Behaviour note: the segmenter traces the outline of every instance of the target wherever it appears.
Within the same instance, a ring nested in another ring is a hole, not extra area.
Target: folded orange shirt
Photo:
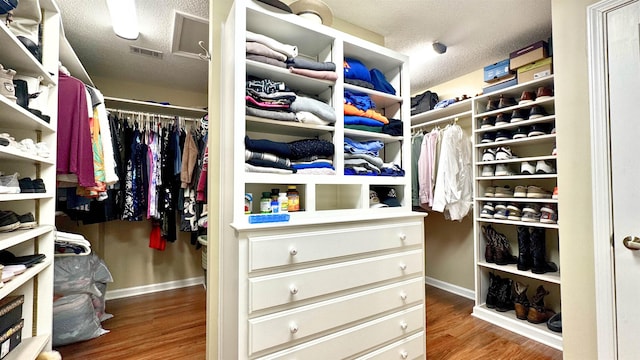
[[[388,124],[389,120],[384,116],[371,109],[364,111],[358,108],[353,105],[345,103],[344,106],[344,114],[347,115],[360,116],[370,118],[381,122],[384,124]]]

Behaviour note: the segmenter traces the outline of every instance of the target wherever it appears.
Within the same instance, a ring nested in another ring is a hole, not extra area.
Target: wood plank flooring
[[[105,309],[115,317],[102,323],[103,327],[111,332],[98,338],[57,348],[65,360],[122,360],[181,359],[194,360],[205,359],[205,331],[206,293],[202,285],[167,291],[135,297],[108,301]],[[427,311],[427,360],[473,360],[477,359],[542,360],[562,359],[562,352],[530,340],[471,316],[473,301],[427,285],[426,297]]]

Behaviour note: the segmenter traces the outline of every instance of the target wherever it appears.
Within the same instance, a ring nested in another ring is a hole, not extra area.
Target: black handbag
[[[437,93],[429,91],[426,91],[422,93],[411,98],[411,115],[415,115],[433,109],[438,102],[439,101]]]

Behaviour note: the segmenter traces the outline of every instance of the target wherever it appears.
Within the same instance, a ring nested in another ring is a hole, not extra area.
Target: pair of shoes
[[[481,218],[490,218],[490,219],[494,218],[495,210],[494,206],[492,202],[486,202],[483,206],[480,215]]]
[[[512,159],[518,157],[512,151],[510,147],[506,146],[494,148],[488,148],[483,151],[482,160],[483,161],[506,160]]]
[[[508,96],[503,95],[501,94],[499,99],[497,108],[500,109],[513,106],[517,104],[515,98]]]
[[[539,274],[543,274],[549,272],[557,272],[558,268],[555,263],[546,261],[546,251],[545,228],[536,227],[517,226],[518,242],[518,255],[517,266],[518,270],[525,271],[530,270],[534,273]]]
[[[538,123],[530,126],[528,133],[527,132],[527,137],[530,137],[546,135],[551,134],[551,130],[554,128],[551,123]]]
[[[494,309],[501,312],[505,312],[514,309],[513,284],[513,280],[508,278],[502,278],[498,275],[489,272],[489,284],[485,304],[487,308]]]
[[[20,224],[18,217],[14,212],[10,211],[0,211],[0,232],[8,232],[16,230],[19,228]]]
[[[541,285],[539,285],[536,292],[531,299],[531,302],[528,314],[527,315],[527,321],[536,324],[545,323],[556,313],[552,310],[546,308],[544,301],[544,297],[550,293]]]
[[[546,116],[548,116],[548,114],[544,108],[542,106],[538,105],[534,105],[530,108],[529,113],[529,118],[530,120]]]
[[[529,175],[538,174],[554,174],[556,171],[552,164],[548,161],[544,160],[538,160],[535,165],[531,162],[521,162],[521,168],[520,173]]]
[[[536,99],[536,95],[535,92],[531,91],[526,91],[526,90],[522,92],[519,102],[519,105],[522,105],[527,104],[532,102]]]
[[[496,117],[494,116],[484,116],[481,121],[480,129],[489,128],[495,126],[496,121]]]
[[[539,222],[540,220],[541,214],[540,209],[540,205],[533,203],[529,203],[531,204],[526,204],[524,205],[522,210],[523,214],[521,218],[521,221],[526,222]]]
[[[20,188],[18,180],[19,174],[15,173],[11,175],[6,175],[0,176],[0,193],[7,194],[15,194],[20,193]]]
[[[554,96],[553,91],[551,88],[547,88],[547,87],[542,86],[537,88],[536,96],[537,100],[543,100],[548,99]]]
[[[525,111],[524,109],[518,108],[519,109],[514,109],[512,113],[511,114],[511,118],[510,123],[518,123],[516,122],[527,120],[529,117],[529,112]]]
[[[491,263],[495,263],[499,265],[516,264],[517,258],[511,254],[511,249],[510,244],[505,235],[497,231],[490,225],[480,227],[486,241],[485,252],[485,260]]]
[[[26,177],[18,180],[19,184],[20,193],[46,193],[46,190],[43,179],[39,178],[33,179]]]
[[[515,174],[508,164],[498,164],[496,165],[484,165],[482,168],[481,175],[482,177],[501,176],[510,176]]]
[[[509,124],[511,119],[511,115],[508,113],[498,113],[495,119],[495,126],[498,126],[505,125]]]
[[[536,186],[527,186],[517,185],[514,190],[514,197],[540,198],[551,198],[551,193],[543,188]]]
[[[514,191],[508,185],[504,185],[506,186],[495,187],[493,192],[493,196],[497,198],[509,198],[513,197]]]

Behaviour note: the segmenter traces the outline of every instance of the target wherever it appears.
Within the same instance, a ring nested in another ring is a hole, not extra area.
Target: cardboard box
[[[0,334],[18,322],[22,317],[22,306],[24,302],[24,295],[17,296],[10,296],[3,298],[0,302]]]
[[[544,41],[539,41],[535,43],[511,53],[510,56],[510,69],[514,70],[523,66],[543,59],[548,57],[548,44]]]
[[[483,88],[483,94],[486,94],[498,91],[502,89],[507,88],[511,86],[517,85],[518,81],[515,74],[514,73],[511,77],[505,80],[491,85],[487,87]]]
[[[506,59],[490,65],[484,67],[484,81],[489,83],[493,83],[498,82],[502,80],[512,74],[514,73],[509,69],[510,59]]]
[[[552,59],[551,57],[544,59],[525,66],[519,68],[517,72],[518,84],[523,83],[551,75],[553,74]]]
[[[5,358],[15,347],[21,343],[21,339],[22,329],[24,325],[24,320],[22,319],[18,322],[5,331],[0,334],[0,359]]]

